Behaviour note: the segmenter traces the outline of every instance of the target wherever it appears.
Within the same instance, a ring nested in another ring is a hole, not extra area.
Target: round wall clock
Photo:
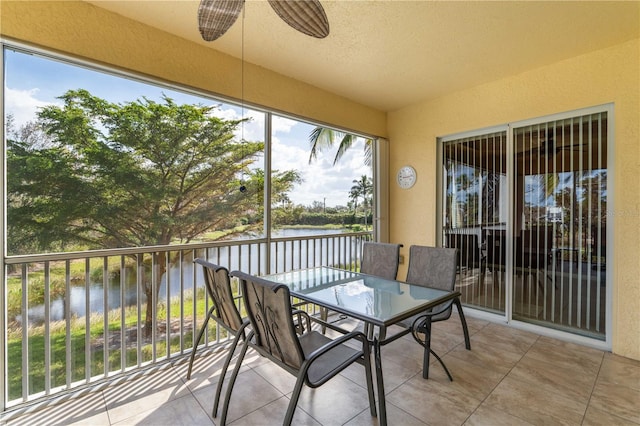
[[[416,171],[412,166],[406,165],[399,169],[397,176],[397,183],[401,189],[409,189],[415,184],[416,180]]]

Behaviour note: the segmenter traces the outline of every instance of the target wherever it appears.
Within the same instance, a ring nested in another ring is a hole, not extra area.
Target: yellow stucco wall
[[[251,64],[245,63],[243,71],[240,60],[211,49],[136,22],[87,3],[78,1],[4,1],[0,1],[0,35],[6,37],[67,54],[142,74],[146,74],[171,82],[236,99],[244,98],[245,102],[270,108],[376,136],[386,136],[386,113],[379,111]],[[244,71],[244,83],[241,76]]]
[[[609,264],[613,269],[613,353],[640,360],[640,186],[637,182],[640,168],[640,39],[632,41],[521,74],[406,108],[389,114],[388,130],[391,143],[390,156],[391,179],[401,165],[410,164],[416,168],[419,178],[412,190],[401,190],[392,184],[390,196],[391,214],[391,241],[404,243],[405,257],[410,244],[434,244],[436,237],[436,137],[443,136],[608,103],[614,103],[614,144],[615,157],[610,169],[614,178],[613,204],[609,199],[608,215],[614,222],[613,248],[614,258]],[[406,273],[406,263],[398,276]]]

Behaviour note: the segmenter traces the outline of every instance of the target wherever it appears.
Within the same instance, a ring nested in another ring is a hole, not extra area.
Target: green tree
[[[323,201],[318,201],[316,200],[312,202],[312,204],[308,207],[308,211],[316,213],[321,213],[325,212],[325,202]]]
[[[8,204],[8,244],[13,254],[21,254],[24,247],[36,247],[43,251],[81,245],[90,249],[146,246],[188,242],[212,230],[233,229],[241,223],[248,224],[248,228],[262,226],[264,172],[250,167],[264,147],[262,142],[235,141],[234,132],[243,120],[222,120],[213,115],[215,107],[196,105],[178,105],[167,96],[159,103],[146,99],[120,104],[109,103],[82,89],[61,95],[63,106],[47,106],[38,113],[39,126],[46,135],[46,143],[35,143],[31,139],[22,137],[7,142]],[[164,252],[159,252],[154,263],[158,268],[155,282],[142,278],[147,301],[157,294],[166,263]],[[275,173],[272,180],[278,192],[288,192],[299,177],[296,171]],[[148,303],[144,334],[150,335],[153,306]]]
[[[372,195],[373,191],[373,185],[371,179],[363,174],[359,180],[353,180],[354,185],[350,190],[349,197],[354,200],[354,209],[357,215],[357,210],[358,198],[362,198],[362,205],[364,213],[365,223],[365,229],[367,225],[367,216],[368,214],[367,209],[371,204]]]
[[[355,135],[323,127],[315,127],[309,136],[311,148],[309,159],[309,165],[316,159],[318,153],[333,147],[338,139],[340,140],[336,154],[334,158],[333,165],[337,164],[341,158],[357,139]],[[372,164],[373,146],[373,140],[369,139],[365,139],[365,164],[369,166]]]

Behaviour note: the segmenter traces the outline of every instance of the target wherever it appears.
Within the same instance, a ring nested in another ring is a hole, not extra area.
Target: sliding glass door
[[[513,288],[513,318],[534,323],[549,324],[556,328],[602,339],[605,333],[607,206],[607,170],[608,118],[606,111],[513,128],[514,156],[514,215],[513,219],[514,265],[512,276]]]
[[[459,250],[457,285],[467,306],[504,315],[510,320],[524,321],[605,341],[606,331],[607,283],[607,154],[609,139],[609,111],[602,109],[520,123],[490,132],[442,140],[443,177],[442,244]]]
[[[506,129],[494,132],[460,138],[445,142],[443,146],[443,162],[444,204],[442,225],[443,229],[442,241],[444,246],[458,248],[457,288],[462,292],[462,300],[464,304],[493,312],[505,313],[505,288],[504,271],[505,253],[500,254],[500,259],[494,258],[493,253],[487,253],[487,238],[494,232],[506,229],[508,218],[507,151],[507,134]],[[492,260],[492,268],[487,267],[488,258]],[[499,262],[503,263],[501,269],[496,268]]]

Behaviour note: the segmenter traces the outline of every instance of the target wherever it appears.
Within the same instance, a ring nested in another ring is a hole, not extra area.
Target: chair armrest
[[[354,339],[362,341],[363,345],[368,345],[368,341],[366,337],[362,332],[357,331],[353,331],[344,335],[332,340],[328,343],[317,349],[307,356],[307,360],[310,364],[317,358],[349,340]]]
[[[292,309],[292,315],[297,317],[297,322],[294,322],[296,326],[296,329],[299,334],[304,334],[305,328],[302,322],[303,316],[305,321],[307,330],[311,330],[311,322],[310,317],[306,311],[298,309]]]
[[[351,332],[350,331],[338,326],[337,326],[333,323],[320,319],[315,316],[311,315],[310,318],[312,322],[319,324],[323,326],[331,329],[342,334],[346,334]]]
[[[366,337],[363,333],[353,331],[334,340],[332,340],[317,332],[312,332],[327,340],[327,342],[314,350],[306,356],[300,368],[300,373],[303,374],[305,382],[309,387],[314,388],[319,387],[353,363],[357,362],[364,365],[368,365],[370,351]],[[343,344],[352,339],[357,339],[361,341],[363,345],[361,350]],[[319,368],[312,377],[309,373],[314,367],[318,360]],[[332,355],[335,351],[336,356]]]
[[[416,327],[416,324],[423,322],[427,317],[432,317],[437,315],[449,309],[453,303],[453,299],[443,303],[443,307],[437,310],[438,311],[433,311],[425,312],[419,315],[413,322],[411,326],[412,329]]]

